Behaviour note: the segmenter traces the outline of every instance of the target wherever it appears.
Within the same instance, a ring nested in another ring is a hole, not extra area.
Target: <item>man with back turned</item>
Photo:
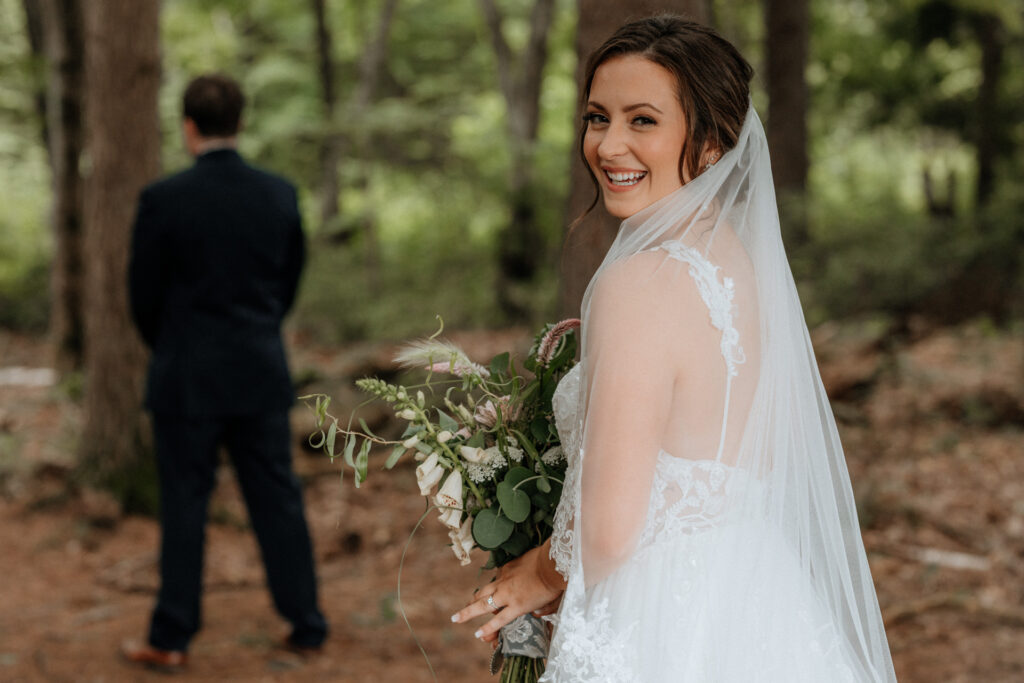
[[[125,646],[122,653],[130,661],[171,670],[183,667],[189,642],[200,628],[200,601],[206,517],[221,444],[231,457],[261,551],[268,586],[277,610],[293,627],[284,644],[302,653],[319,650],[328,629],[318,606],[312,551],[299,483],[292,469],[288,412],[294,396],[280,330],[283,318],[293,303],[304,258],[304,243],[295,189],[287,181],[247,165],[234,148],[245,98],[236,82],[218,74],[193,79],[183,95],[183,131],[187,149],[196,159],[194,167],[148,186],[141,194],[134,231],[129,276],[132,314],[141,336],[152,350],[145,405],[152,412],[161,496],[160,588],[146,645]]]

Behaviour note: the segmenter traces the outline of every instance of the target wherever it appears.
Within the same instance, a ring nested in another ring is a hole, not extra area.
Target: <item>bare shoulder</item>
[[[649,313],[654,310],[665,312],[687,307],[700,301],[698,293],[685,265],[674,259],[664,250],[657,249],[637,253],[607,266],[599,274],[593,288],[592,304],[601,307],[612,305],[625,307],[637,314]]]

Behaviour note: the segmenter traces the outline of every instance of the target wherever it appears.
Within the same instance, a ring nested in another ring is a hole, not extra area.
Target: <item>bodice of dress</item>
[[[639,540],[637,551],[658,542],[712,527],[723,522],[729,511],[727,500],[738,488],[750,486],[750,479],[745,472],[720,461],[728,417],[729,386],[745,359],[738,332],[733,325],[734,288],[731,278],[718,278],[719,269],[697,250],[675,240],[659,246],[671,257],[685,264],[708,310],[711,324],[721,332],[721,353],[726,369],[726,404],[723,410],[720,446],[713,459],[693,459],[676,457],[662,450],[658,455],[645,525]],[[572,515],[579,500],[581,428],[583,417],[579,414],[581,366],[577,365],[562,378],[553,396],[552,403],[556,426],[567,462],[567,474],[562,501],[557,512],[551,553],[560,571],[567,575],[571,557]]]

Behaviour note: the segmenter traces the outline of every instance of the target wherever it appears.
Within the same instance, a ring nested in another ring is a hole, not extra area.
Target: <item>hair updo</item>
[[[672,73],[678,85],[678,96],[684,115],[687,129],[679,163],[680,181],[686,173],[691,179],[699,174],[701,156],[705,149],[715,150],[723,154],[735,146],[749,106],[749,84],[754,70],[735,47],[711,28],[675,15],[660,15],[631,22],[623,26],[589,56],[584,73],[582,95],[584,106],[588,100],[596,71],[604,62],[620,56],[639,55]],[[580,134],[580,152],[583,157],[583,140],[589,124],[584,120]],[[584,163],[596,187],[597,181],[584,156]]]

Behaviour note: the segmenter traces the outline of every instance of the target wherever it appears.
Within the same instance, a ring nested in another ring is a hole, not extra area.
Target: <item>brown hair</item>
[[[736,145],[749,105],[749,84],[754,70],[735,47],[711,28],[675,15],[660,15],[631,22],[623,26],[589,56],[583,77],[582,102],[586,107],[596,71],[603,63],[613,58],[627,55],[639,55],[671,72],[678,83],[678,97],[684,113],[687,127],[685,143],[680,155],[679,165],[680,181],[684,176],[684,169],[691,178],[698,176],[701,154],[708,147],[723,154]],[[600,197],[600,187],[584,155],[583,140],[589,126],[585,118],[580,129],[579,146],[581,156],[594,184],[597,195],[584,215],[594,208]]]
[[[223,74],[207,74],[194,78],[186,87],[183,97],[183,116],[195,122],[200,134],[206,137],[229,137],[237,134],[241,115],[245,102],[245,97],[237,81]]]

